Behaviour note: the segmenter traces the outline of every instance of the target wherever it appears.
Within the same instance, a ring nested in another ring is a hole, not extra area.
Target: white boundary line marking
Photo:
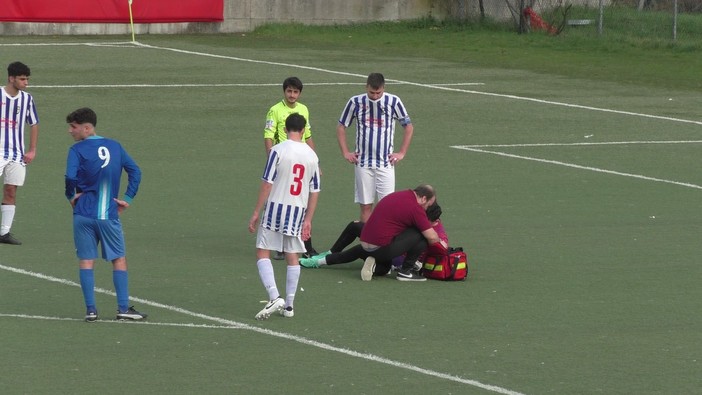
[[[38,89],[91,88],[157,88],[164,87],[168,88],[197,87],[257,87],[272,86],[279,87],[281,83],[220,83],[216,84],[92,84],[70,85],[31,85],[31,89],[40,88]],[[306,82],[304,86],[335,86],[348,85],[363,86],[362,82],[328,82],[312,83]],[[477,85],[483,83],[464,83],[467,85]]]
[[[475,148],[471,148],[470,146],[451,146],[451,148],[459,149],[481,153],[496,155],[504,157],[526,160],[562,166],[608,174],[634,178],[657,182],[665,183],[697,189],[702,189],[702,186],[694,184],[662,179],[640,175],[609,170],[587,166],[578,165],[570,163],[558,161],[525,156],[505,153],[506,152],[492,151]]]
[[[115,45],[127,47],[135,47],[167,51],[191,55],[270,65],[315,71],[323,73],[363,78],[368,76],[360,74],[320,68],[316,67],[244,58],[193,51],[174,48],[156,46],[135,42],[111,42],[84,43],[35,43],[21,44],[17,43],[5,44],[0,44],[0,46],[94,46],[111,46]],[[428,84],[399,80],[387,79],[388,82],[411,85],[425,88],[487,96],[526,101],[537,103],[585,110],[648,118],[689,124],[702,125],[702,121],[693,120],[656,115],[589,106],[559,102],[514,95],[454,88],[446,84]]]
[[[653,140],[649,141],[625,141],[603,142],[587,142],[565,143],[537,143],[515,144],[470,145],[452,146],[452,148],[499,148],[522,147],[540,147],[563,146],[589,146],[612,145],[629,145],[652,144],[689,144],[702,143],[702,140],[672,140],[668,141],[664,140]]]
[[[655,115],[610,109],[565,103],[513,95],[454,88],[446,86],[419,83],[400,80],[388,79],[385,81],[433,89],[472,94],[527,101],[538,103],[593,111],[604,112],[655,119],[702,125],[702,121],[698,121]],[[173,48],[148,45],[136,42],[138,43],[134,44],[141,47],[186,54],[255,63],[279,66],[316,71],[324,73],[366,78],[368,76],[355,73],[344,72],[316,67],[250,59],[223,55],[219,55]]]
[[[139,321],[130,321],[108,320],[99,319],[94,323],[103,324],[125,324],[148,325],[156,326],[179,327],[193,328],[216,329],[241,329],[240,327],[227,325],[193,324],[195,323],[176,323]],[[58,321],[68,321],[83,322],[84,319],[44,316],[21,314],[0,313],[0,317],[41,320]]]
[[[524,395],[523,393],[465,378],[423,368],[410,364],[392,360],[372,354],[359,352],[335,346],[294,335],[258,327],[218,317],[198,313],[177,307],[156,302],[136,297],[130,297],[131,300],[147,305],[160,308],[211,321],[217,322],[227,328],[248,330],[258,333],[293,341],[325,350],[339,353],[412,371],[434,377],[472,386],[505,395]],[[8,266],[0,264],[0,269],[45,280],[75,287],[81,287],[76,282]],[[106,294],[115,296],[114,292],[96,287],[95,292]],[[65,318],[52,318],[37,316],[26,316],[26,318],[72,320]],[[0,317],[14,317],[20,315],[0,314]]]
[[[281,83],[219,83],[217,84],[92,84],[70,85],[31,85],[31,89],[37,89],[91,88],[159,88],[164,87],[168,88],[199,87],[263,87],[272,86],[279,87]],[[340,86],[344,85],[353,86],[363,86],[363,82],[325,82],[315,83],[306,82],[304,86]],[[459,85],[485,85],[482,83],[463,83]],[[446,84],[435,84],[438,86]]]

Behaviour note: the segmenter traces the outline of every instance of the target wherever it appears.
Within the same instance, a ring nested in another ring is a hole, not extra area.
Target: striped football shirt
[[[261,217],[261,226],[267,229],[282,233],[289,236],[300,236],[310,193],[320,191],[319,161],[317,155],[307,144],[290,140],[286,140],[273,146],[269,154],[262,178],[273,185]]]
[[[38,124],[39,120],[34,102],[32,97],[28,92],[21,91],[14,97],[9,96],[2,86],[0,94],[0,158],[14,162],[23,163],[23,159],[25,151],[25,141],[24,132],[27,124],[32,125]]]
[[[353,96],[347,103],[338,122],[348,128],[355,119],[356,123],[356,145],[355,152],[359,154],[358,166],[368,168],[387,168],[391,166],[389,155],[393,153],[395,124],[396,119],[403,127],[411,123],[409,116],[402,102],[398,96],[385,92],[380,99],[373,101],[365,94]]]

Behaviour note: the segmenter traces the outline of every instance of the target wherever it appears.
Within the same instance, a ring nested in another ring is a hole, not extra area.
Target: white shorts
[[[372,204],[381,199],[395,190],[395,172],[394,167],[373,169],[364,168],[357,166],[355,168],[355,203],[364,204]]]
[[[22,186],[24,183],[26,175],[26,166],[20,163],[9,161],[4,160],[0,159],[0,176],[3,176],[3,183],[9,185]]]
[[[256,247],[262,249],[273,251],[283,251],[291,253],[303,253],[307,251],[304,244],[300,236],[288,236],[281,233],[270,230],[263,227],[259,226],[257,234]]]

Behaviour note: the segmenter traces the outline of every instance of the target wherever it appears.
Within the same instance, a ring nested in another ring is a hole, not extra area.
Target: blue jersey
[[[124,200],[129,201],[136,196],[141,179],[141,171],[137,164],[117,141],[99,136],[93,136],[78,142],[71,147],[68,153],[65,180],[66,188],[65,195],[70,201],[77,192],[82,192],[81,196],[77,199],[73,214],[95,219],[118,219],[118,205],[113,199],[118,197],[122,170],[125,170],[128,176],[128,184]]]
[[[356,145],[355,152],[359,154],[357,166],[371,169],[380,168],[388,168],[392,166],[388,156],[393,153],[395,124],[398,120],[403,127],[411,123],[410,118],[402,102],[398,96],[385,92],[379,100],[372,100],[365,94],[353,96],[347,103],[338,122],[347,128],[356,119]]]

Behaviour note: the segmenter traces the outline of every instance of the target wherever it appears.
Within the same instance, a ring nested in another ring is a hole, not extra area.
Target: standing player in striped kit
[[[320,189],[319,160],[314,151],[302,141],[302,135],[307,121],[301,114],[293,113],[286,118],[285,125],[287,139],[271,148],[263,174],[257,202],[248,226],[250,233],[255,232],[260,217],[256,243],[257,266],[261,280],[269,296],[269,303],[254,317],[259,320],[264,320],[277,310],[285,317],[294,317],[293,305],[300,276],[299,254],[306,251],[303,240],[309,239],[311,232],[311,223],[316,207]],[[270,251],[281,251],[285,251],[287,264],[285,298],[281,298],[276,283],[272,264],[270,258]]]
[[[0,176],[3,176],[3,191],[2,204],[0,208],[0,243],[18,245],[22,244],[10,232],[15,213],[17,187],[23,185],[26,177],[26,165],[32,162],[35,157],[39,128],[39,121],[34,101],[31,95],[25,91],[28,85],[30,73],[29,67],[20,62],[13,62],[8,67],[8,82],[6,86],[0,89]],[[30,132],[29,150],[25,150],[25,142],[24,131],[27,124],[31,125]]]
[[[355,165],[355,202],[360,204],[360,222],[366,222],[373,208],[374,203],[395,190],[395,179],[394,166],[405,157],[413,135],[413,126],[404,105],[398,96],[384,92],[385,80],[381,73],[372,73],[367,77],[366,93],[354,96],[348,101],[341,115],[337,129],[338,143],[344,158]],[[356,122],[355,152],[349,152],[346,137],[346,130],[355,118]],[[394,141],[395,121],[399,121],[404,129],[404,136],[399,152],[394,152]]]

